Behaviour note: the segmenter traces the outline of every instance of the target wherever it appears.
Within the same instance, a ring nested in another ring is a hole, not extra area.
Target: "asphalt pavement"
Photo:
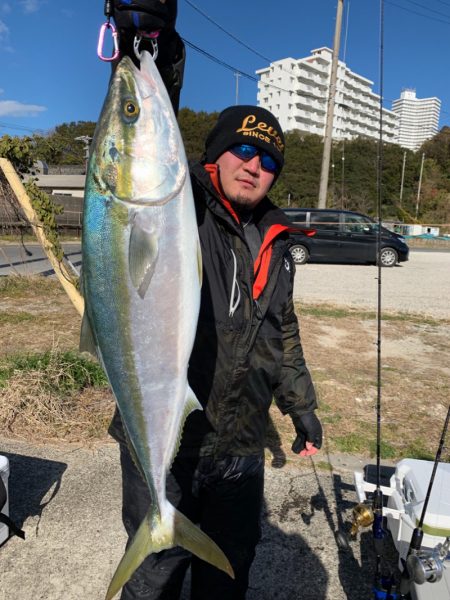
[[[90,449],[74,446],[51,446],[33,447],[24,442],[12,442],[0,439],[1,452],[10,459],[10,514],[25,531],[26,541],[13,537],[0,547],[0,600],[101,600],[123,551],[125,540],[120,513],[121,494],[118,450],[114,443],[105,443]],[[296,458],[283,465],[285,458],[278,453],[275,466],[268,466],[266,472],[265,506],[262,537],[251,573],[248,600],[370,600],[375,561],[371,532],[365,532],[345,550],[339,549],[335,536],[337,531],[349,532],[351,510],[355,502],[352,478],[353,469],[363,467],[362,461],[346,456],[328,456],[325,449],[314,460]],[[189,575],[186,580],[182,600],[188,600]],[[328,459],[334,467],[332,471],[322,468]]]

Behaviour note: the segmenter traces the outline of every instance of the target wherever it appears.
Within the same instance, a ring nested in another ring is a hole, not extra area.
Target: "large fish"
[[[119,565],[105,597],[109,600],[117,593],[148,554],[179,545],[233,576],[233,571],[225,556],[215,543],[168,502],[165,492],[166,475],[177,452],[184,421],[190,412],[201,407],[187,381],[187,369],[196,329],[200,299],[201,259],[194,205],[184,148],[168,95],[150,54],[143,51],[139,70],[127,56],[123,58],[115,70],[94,136],[86,184],[83,229],[83,287],[86,304],[86,313],[82,328],[81,349],[96,351],[105,370],[118,405],[132,454],[148,486],[152,500],[151,508]]]

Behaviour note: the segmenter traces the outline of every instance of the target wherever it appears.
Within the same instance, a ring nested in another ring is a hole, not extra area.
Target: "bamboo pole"
[[[42,246],[55,273],[58,279],[80,316],[83,316],[84,310],[84,299],[71,281],[71,275],[63,263],[58,260],[53,251],[53,246],[44,233],[40,220],[33,207],[30,199],[23,184],[10,161],[4,158],[0,158],[0,166],[23,211],[31,226],[36,237]]]

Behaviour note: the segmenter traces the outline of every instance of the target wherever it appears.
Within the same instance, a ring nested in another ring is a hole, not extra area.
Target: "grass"
[[[367,436],[354,432],[341,436],[335,437],[334,441],[337,448],[340,452],[353,454],[359,454],[363,452],[367,449]]]
[[[58,290],[59,291],[61,287],[59,283],[55,280],[40,276],[26,276],[8,275],[0,278],[0,295],[15,298],[23,297],[21,295],[42,294]]]
[[[42,384],[47,387],[57,392],[64,393],[68,391],[77,391],[89,386],[98,387],[107,385],[107,380],[102,368],[95,362],[73,351],[58,352],[48,351],[43,353],[19,355],[8,357],[0,367],[0,381],[6,381],[14,374],[36,371],[42,373]]]
[[[301,304],[303,305],[295,307],[301,316],[306,315],[319,318],[331,318],[335,319],[354,318],[364,320],[377,320],[377,313],[374,311],[363,311],[356,309],[343,308],[332,306],[326,304],[320,305]],[[450,322],[445,319],[436,319],[422,315],[407,313],[382,313],[382,321],[396,321],[412,323],[423,325],[438,325]]]
[[[419,438],[411,443],[405,448],[401,452],[402,457],[423,460],[435,460],[435,455],[429,451],[426,447],[424,442]],[[444,456],[441,460],[445,460]]]
[[[36,438],[42,440],[48,438],[62,438],[73,441],[103,437],[112,413],[113,403],[103,371],[97,363],[73,351],[49,351],[42,353],[16,355],[3,359],[0,365],[0,421],[2,431],[19,437],[24,434],[28,438]]]
[[[75,351],[79,340],[80,319],[58,282],[41,276],[19,277],[0,277],[0,431],[3,435],[44,442],[48,439],[87,440],[104,438],[114,404],[102,371],[96,362],[88,360]],[[375,312],[322,305],[303,305],[300,310],[303,348],[315,385],[319,401],[319,417],[322,421],[329,450],[367,457],[375,453],[376,359],[374,333]],[[382,457],[398,459],[406,456],[431,460],[436,450],[450,387],[448,338],[450,333],[450,323],[421,316],[388,314],[383,329],[383,338],[390,353],[382,363]],[[273,449],[282,448],[288,461],[294,434],[291,420],[274,408],[271,413],[275,427],[272,436]],[[404,340],[413,342],[405,346]]]
[[[11,325],[15,325],[30,321],[37,320],[35,319],[40,318],[35,315],[27,312],[2,312],[0,315],[0,325],[4,325],[8,324]]]

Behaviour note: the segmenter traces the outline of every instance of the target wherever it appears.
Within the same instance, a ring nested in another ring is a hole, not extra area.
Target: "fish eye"
[[[135,119],[139,114],[139,106],[134,102],[130,100],[128,100],[124,102],[123,108],[125,117],[129,119]]]

